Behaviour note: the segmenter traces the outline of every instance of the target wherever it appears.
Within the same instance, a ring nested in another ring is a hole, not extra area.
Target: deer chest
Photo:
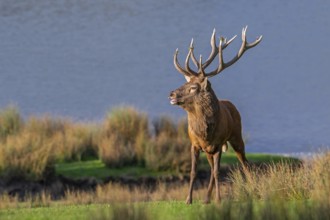
[[[203,151],[209,154],[213,154],[219,150],[219,146],[217,145],[208,145],[206,146],[201,146],[202,151]]]
[[[207,138],[208,136],[200,135],[202,136],[197,135],[195,132],[191,131],[190,130],[189,134],[192,145],[199,148],[203,151],[211,154],[217,151],[219,146],[221,145],[214,142],[216,140],[213,138]]]
[[[216,125],[212,123],[208,123],[205,127],[205,124],[204,126],[200,124],[189,125],[189,127],[188,131],[191,142],[194,146],[199,148],[203,151],[207,153],[212,154],[219,150],[222,145],[227,141],[228,137],[228,132],[224,132],[221,130],[217,129]]]
[[[208,142],[212,142],[214,139],[215,132],[216,128],[216,126],[214,122],[210,122],[212,123],[195,123],[189,124],[189,132],[188,130],[191,139],[194,138]]]

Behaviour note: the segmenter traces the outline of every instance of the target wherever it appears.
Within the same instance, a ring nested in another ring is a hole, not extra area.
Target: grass
[[[141,166],[128,166],[116,168],[111,168],[107,167],[105,163],[98,159],[83,161],[71,162],[63,162],[55,164],[56,172],[57,174],[72,178],[77,178],[92,177],[100,179],[104,179],[110,176],[114,177],[125,176],[129,176],[135,178],[146,176],[157,177],[167,175],[177,175],[176,171],[170,170],[158,171]],[[299,160],[295,158],[279,156],[280,155],[260,154],[250,153],[252,154],[247,154],[247,156],[251,162],[258,163],[268,163],[291,162],[299,162]],[[230,152],[223,154],[221,162],[221,166],[235,165],[239,164],[235,154]],[[200,169],[208,170],[209,166],[204,154],[202,154],[201,161]]]
[[[11,135],[16,134],[19,132],[22,127],[23,122],[19,113],[19,112],[16,107],[12,106],[10,106],[1,111],[0,109],[0,141],[2,142],[6,140],[7,136]]]
[[[173,186],[159,185],[155,191],[141,188],[130,188],[114,184],[109,184],[102,186],[98,186],[95,192],[67,192],[64,198],[58,201],[53,201],[46,195],[36,198],[32,198],[22,202],[17,199],[3,196],[0,199],[0,219],[88,219],[183,219],[272,219],[330,219],[330,153],[328,152],[307,162],[293,170],[290,164],[283,162],[270,164],[263,170],[251,170],[249,175],[244,174],[239,170],[233,170],[233,174],[230,178],[231,184],[221,185],[222,202],[218,204],[203,205],[201,202],[206,192],[206,188],[194,190],[194,203],[190,206],[185,205],[183,201],[188,189],[188,184]],[[277,187],[282,187],[278,192]]]
[[[205,219],[298,219],[329,219],[329,213],[326,207],[307,201],[292,201],[281,203],[278,201],[273,201],[255,202],[251,201],[244,203],[226,201],[219,205],[211,205],[205,206],[198,202],[188,206],[179,201],[165,201],[160,202],[145,202],[121,204],[99,204],[85,205],[63,206],[43,207],[0,210],[0,218],[3,219],[81,219],[93,219],[97,220],[102,219],[157,219],[161,220],[172,219],[184,220]]]
[[[131,177],[136,178],[143,176],[150,176],[155,177],[163,175],[171,174],[171,171],[157,171],[151,170],[142,166],[129,166],[117,168],[110,168],[105,165],[101,160],[91,160],[87,161],[82,161],[66,163],[59,163],[55,166],[57,174],[72,178],[77,178],[92,177],[100,179],[104,179],[110,176],[112,177],[127,176]]]
[[[120,215],[121,219],[150,219],[150,217],[156,217],[153,219],[196,219],[200,214],[201,209],[200,204],[196,203],[191,206],[185,206],[182,202],[174,201],[169,202],[159,202],[127,204],[100,204],[86,205],[64,206],[29,208],[14,209],[0,210],[0,218],[3,219],[72,219],[117,219],[113,217]]]
[[[95,212],[101,208],[101,207],[106,208],[106,205],[74,205],[70,206],[60,206],[48,207],[26,208],[18,208],[12,209],[0,210],[0,219],[23,219],[25,220],[34,219],[87,219],[91,212]]]
[[[187,206],[179,202],[153,202],[151,203],[146,203],[124,204],[120,205],[116,204],[103,204],[83,205],[63,206],[27,208],[0,210],[0,218],[3,219],[70,219],[92,219],[113,219],[114,215],[118,215],[120,211],[121,219],[133,219],[138,216],[137,210],[141,210],[140,217],[145,217],[147,211],[152,216],[159,217],[156,219],[190,219],[194,214],[198,214],[197,211],[199,204],[195,204],[191,206]],[[127,214],[132,218],[124,218]],[[158,213],[168,213],[165,215],[161,215]],[[130,214],[128,209],[133,210]],[[115,207],[118,210],[114,210]]]
[[[287,162],[291,162],[296,163],[294,162],[299,162],[299,159],[295,158],[278,155],[269,154],[259,153],[247,153],[246,156],[249,161],[253,163],[270,163]],[[226,153],[224,153],[222,154],[221,163],[223,164],[234,165],[239,164],[239,162],[236,156],[236,154],[230,151]]]
[[[115,108],[109,112],[103,124],[100,137],[98,141],[99,151],[99,158],[110,167],[120,167],[128,165],[143,163],[144,159],[145,144],[149,138],[149,122],[146,114],[138,111],[134,107],[123,107]]]

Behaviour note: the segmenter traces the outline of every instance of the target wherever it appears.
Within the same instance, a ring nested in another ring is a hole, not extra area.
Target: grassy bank
[[[107,167],[105,163],[98,159],[81,161],[71,162],[60,162],[55,165],[57,175],[62,175],[71,178],[77,178],[94,177],[98,179],[104,179],[110,176],[114,177],[125,176],[129,176],[135,178],[146,176],[157,177],[169,175],[180,175],[174,170],[163,170],[159,171],[142,166],[126,166],[117,168],[113,168]],[[291,163],[295,164],[300,162],[297,158],[285,157],[277,155],[264,154],[256,153],[248,153],[247,158],[254,164],[258,164],[262,163],[266,164],[279,163]],[[224,167],[239,165],[239,162],[235,154],[231,152],[223,154],[221,162],[221,167],[226,166]],[[206,158],[204,154],[201,154],[201,160],[199,166],[199,170],[203,170],[207,171],[210,169]]]
[[[52,200],[46,193],[38,197],[32,197],[22,201],[17,198],[4,195],[0,196],[0,219],[57,219],[61,217],[68,219],[186,219],[330,219],[330,153],[326,152],[298,167],[293,167],[292,164],[282,162],[270,164],[261,170],[257,168],[252,169],[249,174],[243,174],[240,169],[234,169],[229,178],[229,184],[221,184],[222,203],[218,204],[205,205],[201,204],[206,192],[206,188],[197,188],[194,192],[194,202],[192,206],[185,205],[184,201],[188,188],[188,184],[172,186],[160,183],[156,190],[151,191],[143,187],[130,188],[114,184],[99,185],[94,192],[73,192],[67,191],[64,198],[56,201]]]
[[[288,202],[274,201],[257,202],[251,201],[241,203],[230,201],[225,202],[220,205],[212,205],[206,206],[199,203],[195,203],[189,207],[181,202],[172,201],[170,202],[155,202],[123,204],[91,205],[65,206],[49,207],[45,207],[30,209],[0,210],[0,218],[3,219],[91,219],[99,220],[104,219],[145,219],[143,220],[154,219],[164,220],[171,219],[185,220],[204,219],[293,219],[300,220],[325,219],[329,219],[328,207],[313,203],[312,201],[292,201]]]

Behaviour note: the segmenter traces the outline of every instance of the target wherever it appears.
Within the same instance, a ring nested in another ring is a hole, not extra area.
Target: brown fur
[[[247,165],[247,160],[245,156],[244,145],[241,132],[242,127],[240,114],[234,105],[230,101],[224,100],[219,101],[211,87],[210,83],[205,76],[201,75],[197,77],[192,77],[190,81],[170,94],[171,103],[178,105],[187,111],[188,117],[188,132],[191,142],[191,157],[192,161],[190,184],[190,188],[186,203],[191,205],[192,201],[192,191],[194,182],[196,175],[197,162],[200,151],[206,152],[211,169],[211,176],[205,203],[209,203],[214,183],[216,186],[216,201],[220,201],[219,180],[219,170],[221,154],[221,147],[229,142],[234,149],[240,161],[244,167]]]

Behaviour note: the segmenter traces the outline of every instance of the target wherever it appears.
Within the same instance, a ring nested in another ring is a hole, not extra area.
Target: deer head
[[[205,96],[206,92],[210,92],[211,88],[210,84],[206,77],[201,76],[195,76],[190,78],[189,82],[185,83],[185,84],[174,91],[172,91],[169,98],[170,98],[170,103],[173,105],[178,105],[187,110],[189,110],[196,101],[201,99],[204,94]]]
[[[214,94],[209,83],[208,78],[212,77],[218,74],[226,68],[230,66],[240,59],[243,54],[249,49],[257,45],[261,41],[262,37],[261,35],[255,42],[249,43],[247,42],[246,37],[247,26],[242,29],[242,43],[237,55],[233,57],[230,61],[224,63],[222,51],[235,39],[237,35],[236,35],[229,40],[223,37],[220,37],[219,46],[216,45],[215,29],[213,32],[210,43],[212,49],[210,54],[207,60],[203,63],[201,54],[198,61],[193,52],[194,48],[192,39],[190,46],[188,54],[185,61],[185,68],[181,67],[177,58],[178,52],[177,48],[174,55],[174,65],[177,70],[183,75],[187,81],[184,85],[174,91],[171,92],[169,97],[171,105],[178,105],[182,107],[187,110],[190,104],[194,103],[196,99],[198,99],[206,93]],[[218,67],[214,70],[210,72],[206,73],[205,69],[210,65],[218,54],[219,63]],[[191,59],[198,70],[198,71],[191,70],[189,63]]]

